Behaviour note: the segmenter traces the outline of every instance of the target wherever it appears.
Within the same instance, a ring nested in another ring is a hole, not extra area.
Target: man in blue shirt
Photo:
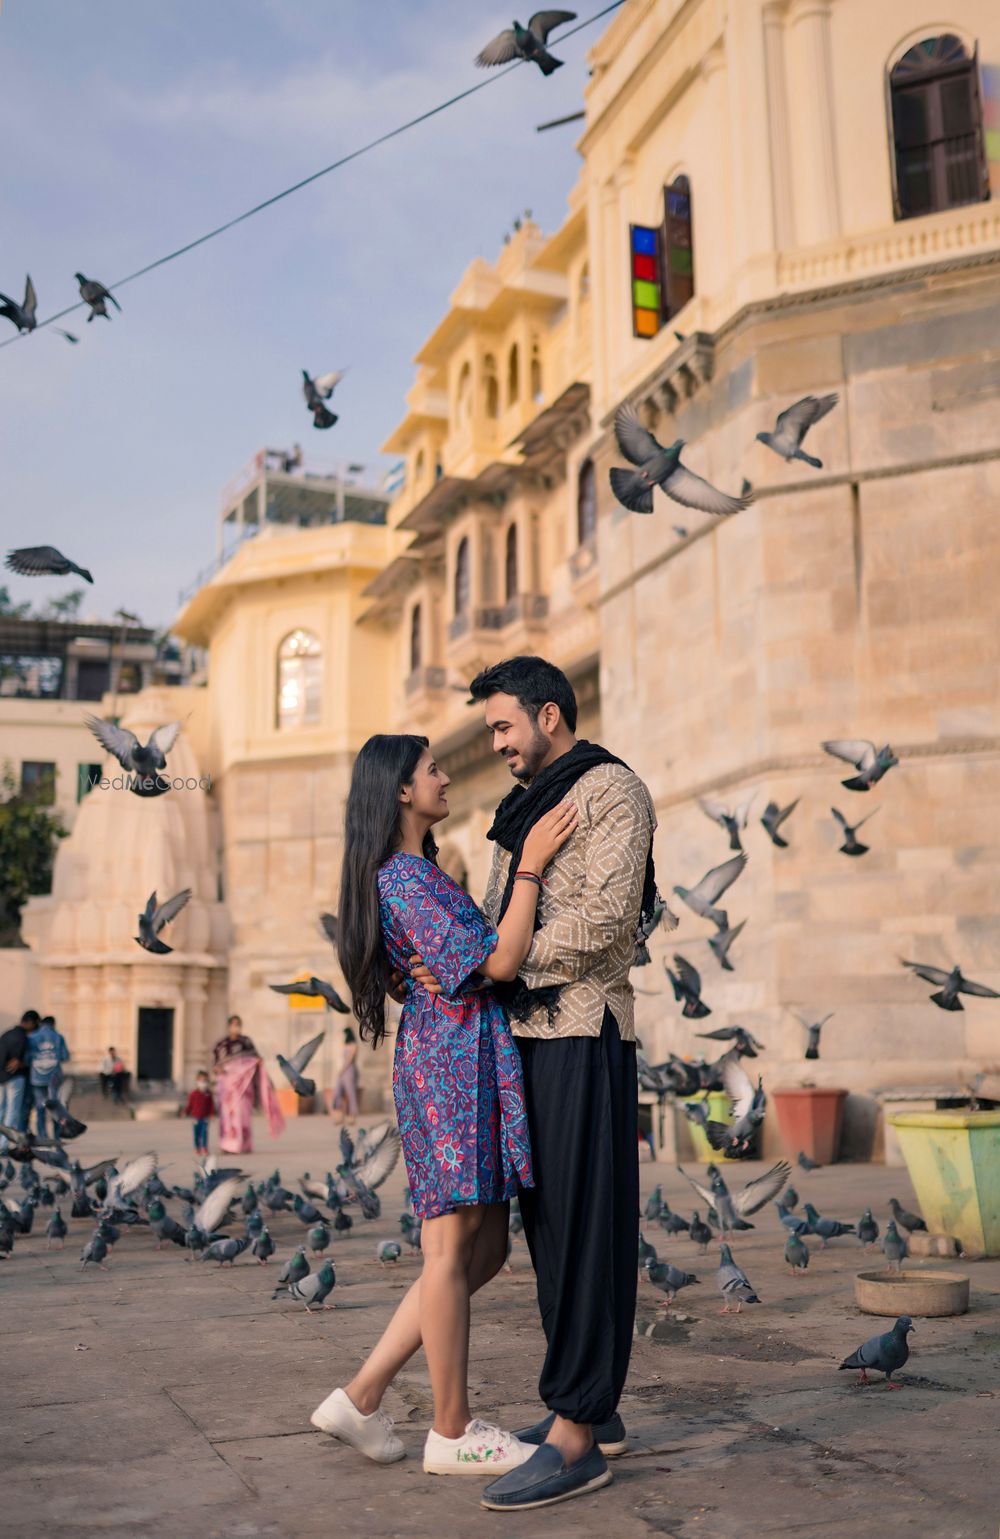
[[[30,1036],[28,1043],[28,1061],[30,1090],[36,1114],[36,1132],[40,1138],[48,1137],[45,1100],[58,1095],[63,1078],[62,1065],[71,1056],[63,1035],[56,1029],[55,1018],[51,1015],[43,1018],[40,1025]]]
[[[0,1037],[0,1123],[19,1132],[27,1131],[29,1110],[28,1093],[28,1069],[27,1064],[31,1036],[39,1028],[40,1018],[37,1011],[28,1010],[23,1013],[20,1023],[9,1027]],[[0,1153],[8,1148],[8,1140],[0,1134]]]

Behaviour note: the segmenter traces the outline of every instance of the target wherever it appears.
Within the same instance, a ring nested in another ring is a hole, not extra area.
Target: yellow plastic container
[[[1000,1256],[1000,1111],[965,1112],[942,1110],[890,1114],[887,1119],[896,1132],[922,1214],[931,1232],[956,1236],[969,1257]]]
[[[719,1122],[728,1126],[731,1120],[730,1108],[731,1104],[730,1097],[723,1092],[702,1092],[690,1097],[683,1098],[682,1105],[699,1103],[707,1101],[709,1120]],[[713,1149],[702,1127],[694,1122],[689,1122],[688,1126],[697,1159],[705,1164],[729,1159]]]

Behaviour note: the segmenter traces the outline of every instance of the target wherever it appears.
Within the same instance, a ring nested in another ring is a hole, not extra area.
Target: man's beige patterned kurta
[[[585,772],[567,794],[580,811],[578,827],[547,868],[539,903],[541,926],[518,974],[530,989],[562,984],[558,1010],[551,1025],[545,1007],[539,1007],[527,1022],[511,1021],[513,1034],[525,1037],[600,1036],[606,1004],[618,1022],[622,1040],[634,1040],[634,994],[628,976],[635,954],[635,934],[640,915],[647,853],[657,818],[645,783],[622,765],[604,764]],[[482,910],[495,925],[509,867],[510,853],[497,844]]]

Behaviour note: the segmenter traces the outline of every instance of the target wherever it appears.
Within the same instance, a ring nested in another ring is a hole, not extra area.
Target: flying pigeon
[[[148,1152],[129,1160],[118,1173],[110,1165],[106,1172],[108,1178],[103,1201],[104,1211],[111,1215],[117,1215],[123,1210],[127,1200],[131,1197],[154,1176],[157,1166],[157,1155],[153,1152]],[[100,1193],[99,1179],[95,1188]]]
[[[651,961],[647,943],[650,937],[662,922],[669,931],[675,929],[679,923],[678,918],[669,909],[661,896],[657,892],[651,913],[641,920],[637,928],[635,940],[636,950],[631,966],[636,967],[649,965]]]
[[[576,18],[576,13],[563,10],[547,10],[532,14],[526,28],[515,20],[510,28],[503,31],[488,43],[475,58],[474,63],[481,68],[502,65],[517,59],[536,63],[545,77],[551,74],[565,62],[555,58],[545,47],[549,34],[557,27]]]
[[[324,934],[334,947],[338,945],[339,929],[339,922],[337,916],[330,913],[323,913],[320,917],[320,924]]]
[[[56,1136],[61,1141],[68,1141],[80,1136],[87,1130],[87,1125],[72,1116],[65,1103],[56,1096],[49,1096],[44,1103],[45,1109],[51,1113]],[[73,1081],[65,1080],[60,1088],[68,1103],[72,1093]]]
[[[700,807],[709,818],[719,824],[729,834],[730,848],[735,851],[742,851],[743,847],[740,840],[740,831],[746,828],[749,811],[756,793],[753,793],[746,801],[738,804],[732,810],[725,804],[713,798],[699,797],[698,802]]]
[[[744,928],[747,921],[743,920],[733,928],[726,927],[718,930],[714,936],[708,939],[708,945],[723,970],[734,971],[733,965],[729,959],[729,952],[733,944]]]
[[[759,1075],[756,1090],[740,1062],[739,1055],[734,1050],[722,1056],[721,1065],[723,1088],[732,1101],[732,1122],[728,1125],[709,1120],[705,1127],[705,1133],[713,1149],[724,1153],[731,1159],[752,1157],[757,1130],[765,1117],[766,1098]]]
[[[158,773],[166,768],[166,756],[174,745],[181,729],[181,722],[177,721],[155,728],[144,747],[130,730],[88,714],[83,720],[105,749],[114,756],[126,771],[136,778],[130,781],[129,788],[138,795],[158,795],[169,790],[169,783]]]
[[[194,1252],[203,1250],[219,1236],[213,1234],[219,1224],[225,1222],[230,1205],[238,1199],[242,1182],[239,1177],[229,1177],[214,1188],[195,1211],[186,1235],[186,1244],[193,1260]]]
[[[657,1260],[646,1260],[645,1267],[647,1277],[651,1284],[665,1295],[661,1308],[667,1308],[673,1302],[677,1292],[687,1286],[699,1284],[700,1280],[693,1274],[688,1273],[667,1262],[661,1262]]]
[[[821,745],[826,752],[854,765],[859,773],[842,781],[843,787],[860,792],[866,792],[885,775],[891,767],[898,765],[899,761],[888,744],[878,749],[871,740],[825,740]]]
[[[747,857],[744,852],[733,856],[722,864],[709,870],[692,890],[676,885],[672,889],[693,912],[710,920],[719,931],[730,928],[726,911],[712,906],[735,881],[746,867]]]
[[[707,1107],[703,1101],[688,1101],[683,1103],[685,1116],[691,1123],[704,1129],[708,1119]]]
[[[682,956],[676,953],[672,959],[677,970],[676,975],[664,962],[664,968],[673,988],[675,1000],[684,1002],[682,1014],[688,1018],[702,1018],[711,1013],[711,1009],[701,1000],[701,979],[697,969]]]
[[[111,319],[106,307],[108,301],[121,313],[121,306],[111,292],[97,280],[88,279],[78,271],[75,275],[78,282],[80,295],[90,308],[87,319],[89,324],[97,315]]]
[[[716,1166],[708,1166],[707,1171],[712,1184],[710,1188],[703,1186],[677,1165],[677,1170],[691,1185],[708,1208],[714,1207],[723,1233],[731,1233],[736,1230],[754,1228],[746,1220],[781,1192],[790,1173],[790,1168],[785,1161],[779,1161],[764,1174],[751,1180],[736,1193],[731,1194]]]
[[[19,333],[27,333],[33,331],[37,324],[37,294],[30,276],[27,274],[23,302],[19,303],[0,292],[0,315],[13,323]]]
[[[158,906],[155,890],[150,896],[143,912],[138,917],[139,935],[133,938],[146,951],[157,954],[169,954],[175,949],[159,939],[159,933],[183,908],[191,897],[191,889],[186,888]]]
[[[866,1208],[857,1226],[857,1233],[859,1241],[863,1248],[867,1248],[875,1243],[879,1236],[880,1231],[878,1223],[873,1218],[871,1208]]]
[[[881,1247],[890,1268],[895,1267],[897,1271],[901,1271],[903,1259],[908,1255],[908,1241],[906,1237],[900,1234],[894,1221],[890,1220],[887,1225],[886,1231],[882,1241]]]
[[[899,958],[903,965],[913,970],[920,977],[941,987],[928,997],[940,1008],[950,1011],[962,1011],[964,1007],[958,997],[960,993],[979,997],[1000,998],[1000,993],[984,985],[973,982],[963,975],[960,966],[956,965],[949,971],[928,965]]]
[[[380,1266],[384,1267],[388,1264],[395,1264],[401,1257],[401,1246],[397,1241],[385,1240],[377,1243],[375,1254]]]
[[[91,573],[66,557],[56,548],[51,546],[37,546],[15,549],[8,552],[4,564],[11,571],[23,576],[64,575],[73,572],[92,584],[93,580]]]
[[[338,416],[327,408],[323,403],[332,396],[334,390],[346,371],[342,370],[332,372],[321,376],[311,377],[306,369],[302,369],[303,393],[309,410],[313,416],[314,427],[327,430],[337,422]]]
[[[805,1242],[798,1233],[790,1232],[787,1237],[784,1252],[784,1259],[790,1272],[794,1275],[803,1275],[808,1267],[810,1254],[808,1247]]]
[[[856,838],[857,830],[881,809],[877,807],[856,824],[850,825],[847,820],[837,808],[831,807],[830,811],[842,830],[844,841],[839,847],[839,852],[852,857],[860,856],[868,851],[869,847]]]
[[[287,1286],[278,1287],[272,1295],[273,1300],[283,1295],[294,1298],[304,1303],[308,1312],[312,1312],[315,1307],[326,1309],[336,1307],[325,1302],[335,1285],[336,1278],[333,1260],[327,1259],[317,1272],[303,1277],[299,1280],[289,1280]]]
[[[745,1272],[734,1262],[729,1245],[723,1242],[720,1246],[720,1264],[716,1278],[718,1287],[725,1301],[721,1313],[730,1313],[730,1303],[735,1300],[735,1312],[740,1314],[743,1303],[759,1303],[760,1299],[756,1294]]]
[[[679,463],[685,441],[679,438],[669,447],[662,446],[642,424],[634,407],[625,402],[615,414],[615,431],[621,453],[638,469],[630,471],[615,467],[610,470],[611,489],[620,503],[631,511],[648,514],[653,512],[653,488],[658,486],[677,503],[719,516],[734,514],[748,506],[748,498],[728,496]]]
[[[836,393],[820,397],[809,395],[802,398],[777,416],[774,432],[761,431],[756,434],[757,440],[762,442],[786,461],[801,460],[818,469],[822,469],[822,461],[804,452],[800,446],[808,430],[831,411],[840,399]]]
[[[778,803],[772,800],[766,806],[760,820],[774,845],[780,848],[788,848],[788,842],[779,832],[780,827],[796,808],[799,803],[800,798],[796,798],[793,802],[780,809]]]
[[[797,1156],[797,1163],[802,1170],[809,1172],[822,1168],[821,1164],[813,1159],[801,1150]]]
[[[835,1012],[829,1012],[817,1022],[809,1022],[796,1012],[792,1012],[807,1034],[807,1042],[804,1057],[809,1060],[818,1060],[820,1056],[819,1047],[822,1028]]]
[[[896,1224],[910,1233],[919,1231],[927,1232],[927,1224],[920,1216],[903,1208],[896,1197],[891,1197],[888,1204]]]
[[[339,1013],[350,1014],[350,1008],[343,1000],[332,985],[324,980],[312,976],[306,980],[300,980],[287,984],[272,984],[268,986],[274,991],[286,995],[298,994],[308,997],[321,997],[326,1001],[327,1007]]]
[[[886,1383],[891,1390],[903,1387],[892,1382],[892,1375],[904,1366],[909,1356],[908,1334],[915,1329],[909,1316],[898,1317],[891,1330],[868,1339],[839,1365],[839,1369],[855,1368],[860,1370],[860,1384],[868,1385],[867,1370],[872,1369],[883,1372]]]
[[[822,1249],[826,1249],[828,1240],[846,1235],[852,1235],[856,1233],[856,1225],[825,1217],[820,1215],[812,1204],[804,1203],[804,1213],[809,1225],[809,1232],[820,1237]]]
[[[759,1051],[766,1051],[765,1045],[760,1042],[741,1025],[717,1028],[712,1031],[695,1034],[701,1039],[733,1042],[736,1052],[741,1056],[756,1057]]]
[[[326,1036],[324,1031],[308,1041],[297,1049],[289,1060],[277,1053],[277,1063],[288,1081],[299,1097],[309,1097],[314,1095],[316,1090],[315,1080],[303,1077],[302,1070],[306,1068]],[[313,1209],[318,1219],[319,1214]],[[297,1204],[301,1199],[295,1198]]]

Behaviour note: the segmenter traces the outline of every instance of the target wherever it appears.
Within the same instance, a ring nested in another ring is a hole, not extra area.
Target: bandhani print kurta
[[[473,974],[497,946],[498,935],[465,891],[429,860],[398,852],[378,870],[381,928],[392,967],[407,975],[410,955],[419,952],[443,989],[435,996],[408,979],[394,1056],[393,1095],[414,1210],[423,1219],[453,1212],[458,1205],[496,1203],[533,1184],[520,1057],[504,1011],[490,990],[472,990]]]

